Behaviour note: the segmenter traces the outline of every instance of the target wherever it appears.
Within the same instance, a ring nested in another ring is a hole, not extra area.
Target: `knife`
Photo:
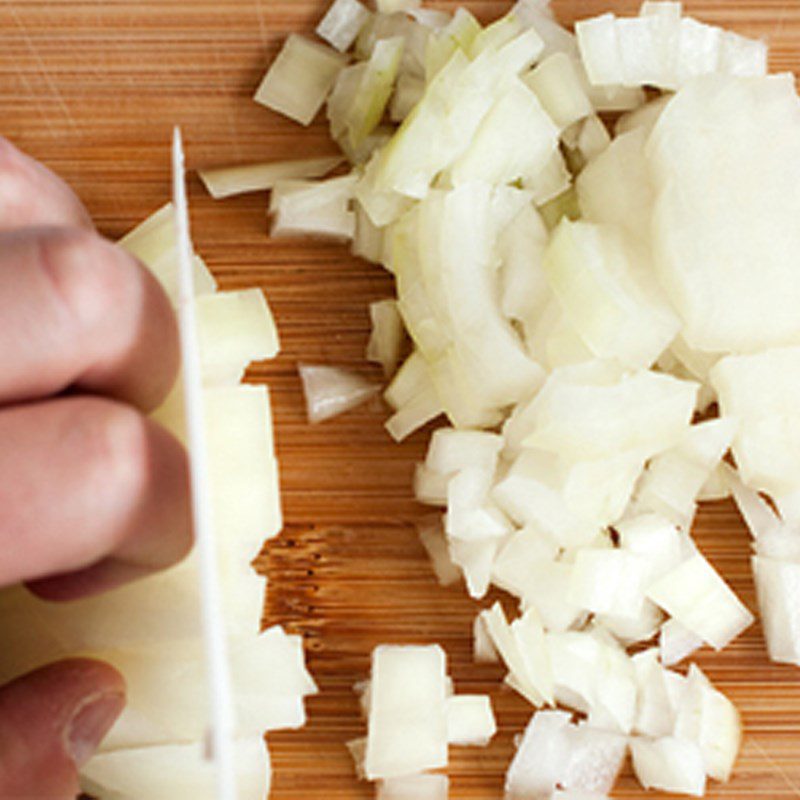
[[[204,424],[203,398],[195,306],[194,272],[185,178],[185,162],[180,128],[176,126],[173,133],[172,154],[173,199],[178,261],[178,315],[183,374],[184,401],[189,455],[192,516],[199,568],[201,613],[207,678],[209,721],[206,738],[205,757],[214,764],[217,800],[237,800],[233,745],[234,719],[230,673],[225,630],[222,617],[208,467],[208,455]]]

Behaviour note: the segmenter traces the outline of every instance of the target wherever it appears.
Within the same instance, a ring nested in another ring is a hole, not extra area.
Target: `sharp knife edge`
[[[208,739],[209,754],[215,765],[216,795],[218,800],[237,800],[233,744],[234,720],[227,643],[221,609],[208,470],[208,458],[204,424],[202,386],[196,320],[193,262],[186,193],[184,157],[180,128],[176,126],[173,133],[172,154],[173,202],[175,208],[179,277],[179,293],[178,312],[180,332],[187,438],[189,442],[193,523],[199,566],[201,606],[210,716]]]

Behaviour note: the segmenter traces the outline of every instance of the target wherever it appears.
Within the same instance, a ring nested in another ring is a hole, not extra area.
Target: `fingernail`
[[[96,695],[89,698],[77,709],[66,730],[68,752],[75,765],[80,767],[91,757],[124,708],[125,698],[122,693],[115,692]]]

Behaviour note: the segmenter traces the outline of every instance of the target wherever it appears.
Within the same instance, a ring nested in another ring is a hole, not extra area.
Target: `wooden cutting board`
[[[252,381],[268,381],[273,393],[287,528],[258,562],[271,576],[265,619],[305,634],[310,665],[322,690],[309,704],[309,725],[302,731],[271,735],[275,800],[352,800],[372,797],[372,788],[357,782],[343,742],[364,732],[351,684],[367,676],[370,650],[379,642],[443,644],[457,691],[491,693],[501,732],[487,749],[451,748],[452,798],[499,800],[514,735],[524,727],[532,708],[500,685],[502,669],[471,662],[471,623],[478,607],[461,588],[440,589],[432,577],[412,524],[425,512],[411,498],[412,463],[424,453],[424,432],[397,447],[381,427],[386,411],[376,404],[314,428],[305,423],[296,363],[339,364],[379,378],[362,358],[368,333],[367,302],[391,294],[391,281],[381,269],[354,260],[343,247],[305,242],[270,242],[266,235],[265,197],[250,196],[217,203],[206,196],[195,177],[190,184],[195,241],[225,289],[258,285],[266,291],[280,327],[284,348],[277,362],[251,370]],[[116,238],[168,198],[168,140],[173,123],[183,125],[190,167],[333,153],[322,123],[305,130],[255,105],[249,98],[287,32],[312,30],[325,8],[325,0],[5,0],[0,6],[0,131],[66,177],[80,194],[103,232]],[[701,651],[698,662],[741,709],[747,732],[735,777],[727,786],[713,786],[708,797],[762,799],[800,796],[800,670],[768,663],[760,627],[755,625],[722,654]],[[686,4],[701,19],[769,39],[774,69],[800,71],[800,2],[796,0],[699,0]],[[755,608],[746,533],[730,504],[705,508],[696,529],[699,544],[751,608]],[[610,9],[634,13],[639,0],[554,0],[559,17],[568,21]],[[505,0],[467,2],[482,19],[494,18],[508,9]],[[627,772],[613,796],[635,798],[646,796]]]

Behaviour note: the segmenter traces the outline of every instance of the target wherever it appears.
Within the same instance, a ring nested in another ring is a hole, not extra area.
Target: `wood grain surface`
[[[362,358],[368,331],[366,303],[391,293],[391,284],[383,270],[352,259],[343,247],[267,239],[264,197],[256,195],[217,203],[208,198],[194,177],[190,186],[195,240],[224,288],[263,286],[283,334],[283,352],[276,362],[250,370],[252,381],[268,381],[273,393],[287,528],[259,561],[271,578],[265,618],[305,634],[310,665],[323,691],[308,703],[310,719],[305,730],[271,736],[275,800],[354,800],[373,796],[371,787],[357,783],[343,742],[364,732],[351,685],[367,675],[369,652],[379,642],[440,642],[447,651],[457,692],[490,692],[499,717],[500,733],[487,749],[451,748],[452,798],[499,800],[514,735],[526,724],[532,708],[500,685],[501,668],[471,664],[471,621],[478,607],[461,588],[442,590],[434,582],[412,524],[424,512],[411,498],[412,463],[424,452],[425,432],[396,447],[381,427],[386,411],[376,404],[314,428],[305,423],[296,362],[342,364],[379,379]],[[3,0],[0,4],[0,131],[68,178],[104,233],[115,238],[164,202],[168,195],[168,138],[174,123],[183,125],[190,168],[334,152],[321,123],[304,130],[249,101],[256,84],[288,31],[311,31],[324,10],[325,0]],[[723,653],[700,652],[699,663],[741,709],[747,732],[734,779],[726,786],[712,785],[708,797],[762,799],[800,797],[800,669],[768,664],[760,627],[756,624]],[[800,70],[800,2],[796,0],[699,0],[686,4],[699,18],[770,40],[775,70]],[[751,608],[755,606],[745,531],[728,503],[704,509],[696,531],[701,546]],[[568,21],[608,9],[633,13],[639,0],[554,0],[560,17]],[[509,6],[504,0],[466,3],[483,19],[496,17]],[[645,797],[627,770],[613,796]]]

